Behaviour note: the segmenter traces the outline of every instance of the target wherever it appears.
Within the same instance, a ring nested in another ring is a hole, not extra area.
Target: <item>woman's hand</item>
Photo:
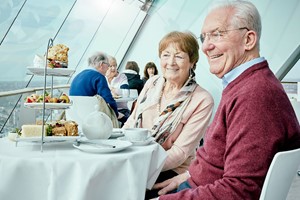
[[[111,92],[113,97],[119,96],[119,94],[118,89],[114,88],[115,87],[110,87]]]
[[[149,79],[150,78],[154,76],[154,73],[150,73],[149,75]]]
[[[163,195],[177,188],[178,188],[178,186],[189,178],[190,176],[188,172],[182,174],[180,174],[172,178],[160,183],[155,184],[152,189],[161,189],[158,193],[159,195]]]

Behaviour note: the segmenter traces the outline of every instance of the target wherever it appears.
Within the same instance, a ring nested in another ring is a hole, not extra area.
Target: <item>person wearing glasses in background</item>
[[[211,10],[205,19],[201,33],[202,50],[207,57],[211,73],[222,79],[223,87],[222,97],[214,118],[205,135],[204,146],[198,149],[196,158],[190,166],[188,172],[184,173],[164,182],[155,185],[154,189],[161,189],[159,200],[217,199],[235,200],[248,199],[259,199],[265,177],[274,155],[278,152],[300,148],[300,131],[299,124],[292,106],[280,82],[269,68],[268,63],[259,53],[259,42],[261,34],[261,20],[257,8],[249,1],[230,1],[226,0]],[[167,192],[171,192],[179,186],[176,193],[163,195]]]
[[[92,56],[88,58],[88,65],[89,67],[85,69],[78,74],[76,76],[72,81],[69,92],[69,96],[94,96],[98,94],[100,96],[104,99],[106,103],[110,105],[110,106],[114,111],[117,117],[119,115],[116,102],[113,97],[110,89],[107,82],[105,75],[110,65],[108,60],[108,56],[102,52],[95,52]]]
[[[127,76],[123,73],[119,73],[117,69],[117,62],[115,57],[109,56],[108,57],[110,66],[106,73],[106,76],[108,83],[110,89],[114,98],[117,98],[122,95],[121,89],[129,89],[129,85],[128,83]],[[117,105],[119,114],[118,121],[122,122],[121,123],[121,127],[126,122],[130,114],[130,110],[128,109],[127,102],[117,102]]]
[[[125,89],[129,89],[128,80],[125,74],[123,73],[119,73],[117,67],[117,62],[115,58],[116,57],[109,56],[109,63],[110,65],[108,70],[107,71],[105,76],[106,76],[109,86],[114,97],[115,96],[120,96],[121,94],[119,90],[124,88]]]
[[[146,128],[150,130],[157,143],[158,143],[167,151],[167,158],[157,181],[163,181],[186,171],[191,162],[195,157],[196,149],[197,149],[211,118],[214,103],[212,97],[207,91],[197,84],[194,71],[199,58],[199,45],[196,37],[191,32],[181,32],[175,31],[169,33],[163,37],[159,44],[159,55],[162,74],[154,76],[147,81],[137,100],[135,108],[125,124],[122,128]],[[154,197],[158,195],[156,190],[146,191],[146,199]]]

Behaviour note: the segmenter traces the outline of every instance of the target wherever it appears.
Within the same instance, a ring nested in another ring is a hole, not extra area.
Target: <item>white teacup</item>
[[[134,142],[139,142],[147,140],[150,136],[150,130],[149,130],[145,128],[125,128],[124,130],[124,134],[127,140]]]

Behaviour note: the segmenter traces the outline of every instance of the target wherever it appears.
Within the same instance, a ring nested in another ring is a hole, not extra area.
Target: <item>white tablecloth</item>
[[[6,138],[0,138],[0,199],[3,200],[105,200],[144,200],[145,188],[151,188],[159,173],[166,157],[166,153],[161,146],[154,142],[146,146],[133,146],[119,152],[114,153],[96,154],[83,152],[73,147],[71,143],[53,143],[43,145],[43,152],[40,151],[40,144],[35,144],[24,142],[19,142],[17,146]]]

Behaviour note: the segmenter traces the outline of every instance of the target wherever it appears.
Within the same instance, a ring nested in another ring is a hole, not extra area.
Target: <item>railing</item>
[[[20,94],[29,93],[35,93],[35,92],[44,90],[44,87],[36,87],[34,88],[26,88],[15,90],[10,91],[0,92],[0,98],[3,97],[7,96],[11,96]],[[71,86],[68,84],[65,85],[53,86],[53,89],[57,89],[68,88]],[[46,87],[46,89],[51,89],[51,87]]]
[[[6,125],[9,119],[12,115],[21,99],[21,96],[26,93],[34,93],[38,91],[43,91],[44,89],[44,87],[35,87],[33,88],[26,88],[15,90],[10,91],[0,92],[0,98],[9,96],[20,95],[20,96],[13,108],[6,119],[6,120],[0,129],[0,137],[2,137],[3,136],[3,132],[4,128]],[[47,89],[63,89],[70,88],[70,85],[68,84],[64,85],[60,85],[48,87],[45,88]]]
[[[300,57],[300,45],[298,45],[298,46],[295,50],[286,61],[281,68],[277,71],[276,76],[281,82],[282,80],[286,75],[294,66],[298,61]]]

